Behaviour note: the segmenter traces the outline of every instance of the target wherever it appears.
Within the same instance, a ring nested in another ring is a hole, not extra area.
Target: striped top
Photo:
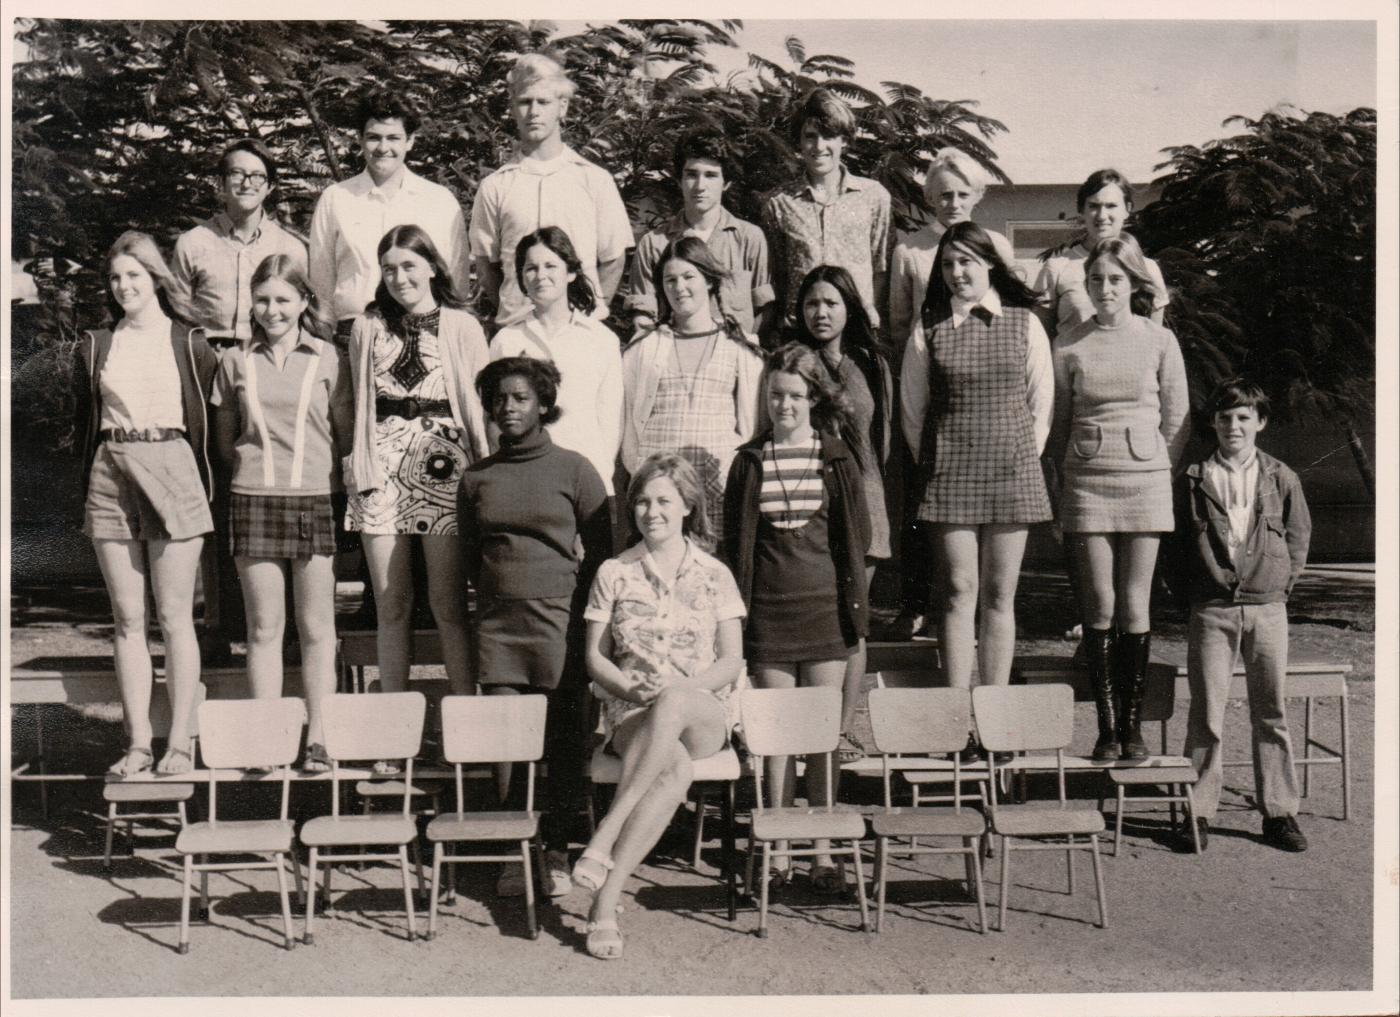
[[[821,509],[823,494],[823,479],[820,446],[815,434],[809,443],[792,447],[778,447],[770,440],[763,445],[763,470],[760,491],[760,513],[769,523],[778,529],[793,529],[801,527]]]

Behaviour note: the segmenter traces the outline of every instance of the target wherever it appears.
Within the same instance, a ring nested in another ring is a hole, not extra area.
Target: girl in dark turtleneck
[[[581,454],[554,445],[544,427],[561,415],[556,403],[560,374],[552,362],[512,356],[489,364],[477,377],[476,391],[500,434],[499,451],[465,470],[458,493],[458,516],[468,575],[477,592],[475,678],[487,695],[543,694],[549,697],[545,758],[549,767],[543,825],[546,890],[556,897],[571,890],[567,855],[569,824],[581,805],[587,728],[586,681],[581,657],[580,596],[588,590],[597,566],[611,555],[611,525],[604,485],[595,468]],[[507,809],[524,808],[523,770],[506,765],[500,775],[503,801]],[[499,895],[517,895],[525,892],[519,868],[506,866],[497,885]]]

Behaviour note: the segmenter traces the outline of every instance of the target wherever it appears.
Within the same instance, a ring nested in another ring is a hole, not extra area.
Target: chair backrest
[[[965,747],[971,727],[971,698],[968,690],[956,688],[879,688],[870,690],[868,701],[870,719],[875,746],[883,754],[929,754],[953,752]]]
[[[407,759],[416,756],[421,745],[426,703],[423,693],[412,691],[393,693],[341,694],[328,695],[323,702],[323,724],[326,752],[334,761]]]
[[[298,698],[285,697],[273,699],[209,700],[199,704],[200,751],[205,765],[211,768],[238,769],[288,766],[296,760],[306,716],[304,701]]]
[[[1044,751],[1062,749],[1072,741],[1074,696],[1071,686],[1064,684],[980,686],[972,690],[973,713],[978,739],[985,748],[993,752]]]
[[[835,751],[840,737],[841,690],[838,686],[783,689],[745,689],[740,694],[741,715],[745,742],[750,752],[762,756],[815,754]]]
[[[444,697],[441,702],[443,733],[443,757],[450,763],[525,762],[538,760],[543,755],[547,698],[541,695],[489,696],[456,695]]]

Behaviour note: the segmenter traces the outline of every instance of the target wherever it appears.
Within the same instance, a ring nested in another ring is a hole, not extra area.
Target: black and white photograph
[[[7,1013],[421,1013],[698,1015],[737,1005],[761,1014],[1380,1014],[1400,1012],[1397,679],[1397,233],[1400,11],[1393,2],[1054,3],[742,5],[676,17],[641,5],[209,4],[19,0],[7,9],[3,75],[7,323],[0,390],[7,784],[0,805],[0,990]]]

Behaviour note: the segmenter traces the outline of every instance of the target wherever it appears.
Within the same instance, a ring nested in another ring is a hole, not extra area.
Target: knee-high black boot
[[[1119,633],[1117,638],[1118,672],[1118,684],[1122,698],[1118,719],[1121,758],[1131,760],[1146,759],[1150,754],[1141,734],[1141,708],[1145,691],[1151,636],[1150,631],[1141,633]]]
[[[1120,758],[1120,753],[1115,690],[1114,630],[1085,627],[1083,644],[1086,651],[1097,712],[1099,735],[1091,757],[1097,761],[1112,761]]]

